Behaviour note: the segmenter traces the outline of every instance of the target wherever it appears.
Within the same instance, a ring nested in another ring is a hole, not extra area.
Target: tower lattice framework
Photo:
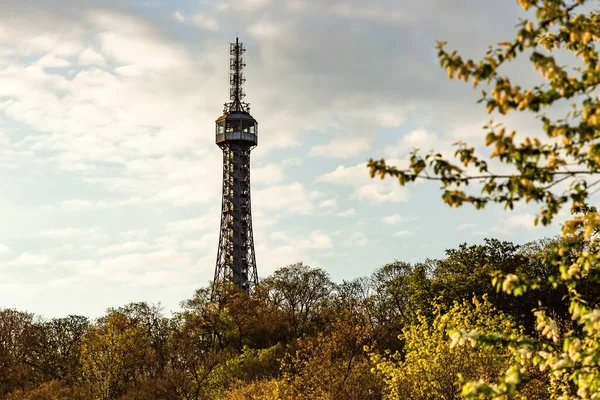
[[[258,122],[249,114],[249,105],[243,101],[245,94],[242,86],[245,80],[242,70],[245,66],[243,56],[245,49],[237,38],[235,43],[230,43],[230,102],[225,104],[223,115],[216,120],[216,142],[223,152],[223,177],[221,222],[216,265],[212,289],[212,297],[218,297],[226,284],[233,284],[246,291],[258,282],[258,278],[252,228],[250,172],[250,152],[258,143]]]

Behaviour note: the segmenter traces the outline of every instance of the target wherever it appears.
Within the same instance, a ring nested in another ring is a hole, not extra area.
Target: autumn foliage
[[[413,264],[397,261],[383,266],[368,277],[337,283],[333,283],[326,272],[300,263],[281,268],[265,279],[249,295],[232,287],[219,301],[211,301],[209,288],[198,289],[193,297],[183,302],[181,311],[168,316],[157,306],[135,303],[107,311],[105,315],[93,321],[77,316],[48,320],[23,312],[7,309],[0,311],[0,399],[76,399],[311,399],[460,399],[462,384],[475,379],[494,380],[501,377],[515,356],[498,342],[482,347],[458,346],[471,340],[454,333],[459,331],[478,332],[518,340],[542,338],[531,316],[531,310],[538,306],[536,296],[526,297],[511,303],[509,295],[497,292],[491,282],[494,270],[537,278],[552,269],[546,254],[558,243],[556,239],[520,245],[488,239],[481,245],[464,245],[446,252],[446,258]],[[561,289],[546,286],[539,289],[540,297],[556,303],[552,314],[560,330],[572,329],[567,302]],[[552,377],[532,370],[532,377],[522,389],[535,398],[547,398],[549,385],[558,385]],[[595,303],[600,300],[600,285],[589,280],[586,298]]]

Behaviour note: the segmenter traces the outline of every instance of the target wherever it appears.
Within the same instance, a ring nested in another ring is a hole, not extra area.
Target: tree
[[[320,400],[373,400],[380,399],[382,382],[371,371],[371,367],[363,347],[372,343],[369,331],[357,318],[350,313],[341,314],[338,320],[331,324],[327,332],[320,333],[315,337],[304,338],[300,341],[298,350],[283,361],[284,379],[288,386],[287,392],[293,399]]]
[[[71,384],[78,383],[81,367],[81,346],[83,338],[89,327],[89,320],[85,317],[72,315],[64,318],[56,318],[49,321],[38,321],[32,325],[30,339],[28,344],[29,352],[29,363],[43,376],[44,380],[56,380]]]
[[[3,399],[8,400],[85,400],[89,399],[82,388],[75,386],[69,386],[59,381],[54,380],[52,381],[44,382],[38,386],[26,391],[17,391],[13,392]]]
[[[100,320],[98,325],[90,329],[83,340],[81,352],[82,362],[82,374],[92,397],[97,399],[108,400],[121,397],[126,392],[129,385],[134,382],[138,377],[143,376],[145,370],[151,365],[148,361],[152,358],[150,354],[151,339],[142,325],[120,312],[112,311]]]
[[[403,353],[397,352],[390,356],[372,353],[371,357],[376,369],[384,378],[388,399],[407,399],[424,400],[433,399],[457,400],[461,398],[459,381],[461,377],[467,379],[495,379],[509,363],[510,353],[499,346],[475,347],[449,347],[450,338],[448,329],[466,329],[471,331],[492,332],[508,336],[519,336],[519,330],[509,317],[495,309],[484,295],[483,299],[474,298],[470,301],[456,302],[447,310],[440,304],[434,304],[434,318],[431,322],[423,315],[419,315],[418,320],[404,329],[402,335],[405,345]]]
[[[493,239],[485,239],[484,244],[468,246],[465,242],[455,249],[446,250],[446,258],[436,261],[436,267],[432,275],[432,284],[435,293],[440,296],[439,300],[449,305],[454,301],[468,300],[474,295],[481,296],[486,293],[490,301],[497,308],[512,316],[519,325],[523,325],[527,332],[535,332],[535,319],[530,311],[538,306],[538,298],[528,293],[518,299],[505,293],[497,293],[491,281],[491,277],[496,270],[504,274],[510,274],[521,273],[532,278],[539,277],[539,272],[536,268],[538,263],[534,258],[520,253],[520,246],[509,242],[505,242]],[[560,301],[566,293],[558,293],[551,288],[546,288],[543,293],[545,299],[557,299],[552,304],[560,315],[566,315],[567,303]]]
[[[31,342],[32,328],[34,321],[34,315],[29,313],[22,312],[12,309],[0,310],[0,397],[16,389],[25,390],[39,382],[35,375],[35,371],[29,362],[30,355],[27,343]]]
[[[529,378],[525,365],[531,360],[541,370],[549,370],[555,392],[567,397],[600,398],[600,308],[598,303],[591,303],[582,296],[582,280],[597,279],[600,255],[597,250],[600,215],[596,209],[587,205],[593,187],[600,183],[596,176],[600,170],[600,98],[597,93],[600,82],[600,59],[597,45],[600,38],[600,14],[590,7],[594,0],[517,0],[524,11],[533,10],[532,19],[522,19],[515,39],[491,47],[481,61],[465,60],[456,52],[447,52],[445,42],[438,43],[438,58],[450,77],[472,82],[474,86],[487,85],[480,101],[485,104],[488,112],[502,114],[525,112],[539,116],[544,136],[518,139],[515,130],[509,133],[506,127],[493,121],[486,125],[485,145],[492,148],[491,158],[515,171],[507,174],[493,172],[484,156],[476,155],[475,147],[461,142],[455,154],[458,162],[446,160],[441,154],[435,152],[422,156],[416,149],[411,155],[409,168],[401,169],[386,164],[385,160],[368,162],[371,175],[396,177],[402,186],[420,179],[440,181],[443,201],[451,206],[459,207],[468,202],[480,209],[491,203],[501,204],[511,210],[516,203],[533,202],[542,205],[534,223],[550,224],[563,207],[570,206],[573,215],[562,227],[562,239],[544,260],[555,267],[546,282],[556,287],[563,287],[568,294],[569,314],[576,327],[562,332],[555,320],[542,307],[534,313],[542,339],[512,340],[491,335],[474,335],[480,343],[501,343],[515,355],[515,363],[508,368],[505,377],[496,383],[477,381],[464,386],[464,395],[472,398],[482,395],[497,398],[515,395]],[[509,77],[501,74],[503,65],[528,56],[533,67],[545,80],[544,84],[526,88],[514,85]],[[522,273],[497,274],[493,281],[498,289],[518,296],[544,285],[541,278],[530,278]],[[579,65],[575,67],[560,66],[557,57],[558,51],[572,55]],[[558,118],[547,115],[565,102],[572,104],[572,111]],[[480,183],[481,194],[465,190],[470,183]]]
[[[326,305],[330,294],[334,287],[327,273],[323,270],[297,263],[277,270],[268,278],[262,282],[268,291],[270,301],[283,313],[279,316],[284,320],[287,331],[288,338],[295,338],[313,331],[321,324],[321,312]]]

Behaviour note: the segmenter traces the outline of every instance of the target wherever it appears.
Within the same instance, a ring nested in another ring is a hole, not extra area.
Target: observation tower
[[[258,123],[250,114],[249,104],[244,102],[245,94],[243,88],[245,80],[243,70],[246,65],[243,58],[246,49],[237,37],[236,42],[230,44],[230,102],[225,103],[223,113],[216,121],[216,144],[221,148],[223,155],[222,204],[219,243],[211,297],[219,296],[224,285],[232,282],[246,292],[258,282],[258,278],[253,237],[251,207],[250,172],[250,153],[258,144]]]

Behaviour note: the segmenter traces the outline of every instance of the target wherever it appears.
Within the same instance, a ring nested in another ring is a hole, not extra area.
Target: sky
[[[435,40],[444,40],[467,57],[482,57],[488,45],[513,38],[518,18],[524,16],[515,2],[492,0],[213,0],[20,0],[0,0],[0,308],[16,308],[51,317],[73,314],[100,316],[105,309],[137,301],[160,302],[166,312],[178,311],[179,303],[212,279],[216,260],[221,198],[221,152],[214,142],[214,124],[228,98],[229,44],[238,35],[246,47],[246,98],[259,125],[259,145],[252,153],[252,203],[254,236],[259,276],[266,277],[276,269],[297,262],[325,269],[336,282],[368,275],[377,268],[396,259],[411,262],[444,256],[443,250],[493,237],[520,243],[559,233],[560,226],[533,227],[536,206],[518,207],[508,214],[497,206],[481,211],[448,208],[441,201],[437,184],[421,183],[402,188],[394,180],[370,180],[365,161],[384,157],[402,166],[413,148],[451,153],[455,142],[462,139],[482,148],[485,123],[489,120],[470,85],[448,80],[436,57]],[[521,134],[539,135],[540,125],[533,118],[518,116],[505,120]],[[536,82],[534,74],[518,64],[507,69],[525,82]]]

